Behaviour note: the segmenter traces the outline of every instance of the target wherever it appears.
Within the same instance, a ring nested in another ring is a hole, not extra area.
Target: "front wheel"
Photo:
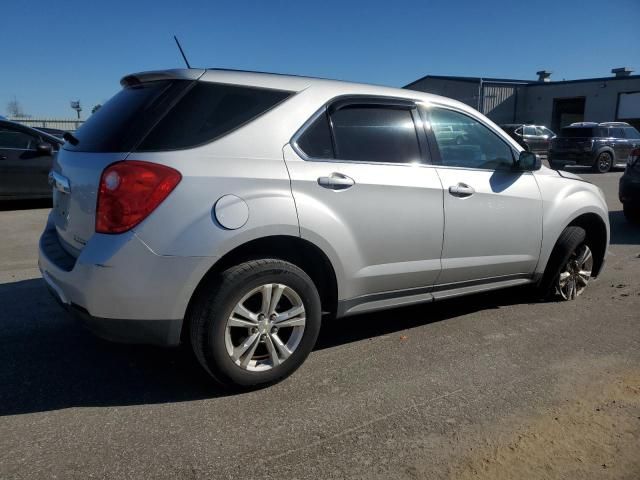
[[[587,286],[590,280],[593,267],[593,255],[588,245],[582,242],[571,254],[557,278],[555,288],[557,294],[564,300],[572,300],[583,293]]]
[[[320,329],[321,315],[320,298],[313,282],[305,272],[291,263],[276,259],[262,259],[243,263],[225,271],[200,289],[189,319],[191,341],[194,352],[200,363],[214,379],[225,386],[250,388],[272,384],[290,375],[301,365],[313,349]]]
[[[540,286],[542,297],[556,297],[566,301],[573,300],[584,292],[590,281],[594,263],[593,254],[590,247],[586,241],[586,232],[582,227],[570,226],[563,231],[555,245],[548,262]]]

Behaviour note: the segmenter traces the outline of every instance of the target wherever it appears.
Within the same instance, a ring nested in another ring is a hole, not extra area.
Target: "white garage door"
[[[640,119],[640,92],[633,93],[622,93],[619,95],[618,106],[618,114],[617,116],[619,120],[632,119]]]

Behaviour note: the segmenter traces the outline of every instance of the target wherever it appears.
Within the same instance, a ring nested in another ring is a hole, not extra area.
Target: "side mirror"
[[[53,147],[50,144],[46,143],[41,143],[37,145],[36,150],[39,156],[48,156],[52,155],[53,151]]]
[[[519,157],[515,164],[516,169],[522,171],[531,171],[540,170],[542,163],[539,157],[533,153],[525,150],[520,152]]]

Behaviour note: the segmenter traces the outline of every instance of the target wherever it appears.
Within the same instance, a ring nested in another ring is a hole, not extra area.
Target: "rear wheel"
[[[193,350],[201,365],[220,383],[226,386],[255,387],[274,383],[293,373],[305,360],[315,344],[320,328],[321,312],[319,295],[313,282],[306,273],[291,263],[275,259],[266,259],[246,262],[225,271],[220,276],[202,288],[190,315],[190,333]]]
[[[555,296],[560,299],[568,301],[573,300],[583,293],[590,282],[593,269],[594,259],[590,246],[586,242],[586,232],[582,227],[570,226],[565,229],[560,236],[554,248],[550,257],[540,285],[541,294],[546,298]]]
[[[607,152],[603,152],[599,154],[593,166],[594,170],[599,173],[605,173],[611,170],[613,163],[613,157],[611,153]]]
[[[633,206],[627,203],[623,204],[623,209],[624,215],[627,221],[631,223],[640,224],[640,206]]]

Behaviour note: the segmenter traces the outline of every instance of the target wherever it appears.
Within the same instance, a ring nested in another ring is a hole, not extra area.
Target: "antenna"
[[[182,48],[180,43],[177,37],[175,35],[173,36],[176,43],[183,58],[188,69],[192,68],[191,67]]]

